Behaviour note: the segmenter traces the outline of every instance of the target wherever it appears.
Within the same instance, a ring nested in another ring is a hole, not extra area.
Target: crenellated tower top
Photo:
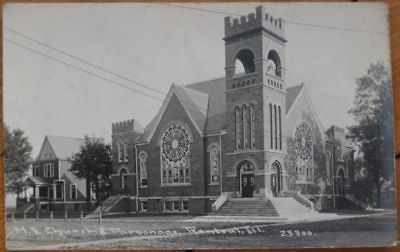
[[[126,133],[130,132],[137,133],[143,133],[143,128],[136,120],[132,119],[130,120],[118,122],[112,124],[112,134]]]
[[[256,13],[251,13],[246,16],[242,16],[239,18],[233,18],[229,16],[225,17],[225,37],[230,37],[253,29],[262,28],[266,31],[271,33],[272,35],[276,36],[285,41],[285,37],[284,22],[281,18],[275,18],[267,13],[266,12],[265,7],[261,6],[256,6]]]

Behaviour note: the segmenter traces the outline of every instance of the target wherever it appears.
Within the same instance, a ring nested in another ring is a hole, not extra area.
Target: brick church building
[[[129,211],[154,213],[183,212],[198,214],[215,211],[230,198],[272,199],[282,197],[293,197],[316,209],[326,209],[336,207],[334,201],[345,197],[349,184],[353,180],[354,151],[346,145],[344,129],[334,126],[326,128],[322,125],[311,103],[305,83],[290,87],[286,81],[285,34],[284,20],[268,15],[260,5],[254,13],[234,19],[225,17],[225,67],[225,77],[185,86],[172,85],[159,111],[147,126],[143,127],[135,120],[113,123],[112,128],[112,140],[114,160],[112,183],[115,196],[124,199]]]

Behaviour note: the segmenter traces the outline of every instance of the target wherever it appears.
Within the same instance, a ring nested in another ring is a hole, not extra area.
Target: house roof
[[[58,136],[51,136],[47,135],[46,137],[50,144],[57,158],[63,160],[69,159],[73,154],[79,152],[80,148],[84,141],[84,139],[68,137]]]
[[[167,105],[172,94],[175,93],[182,105],[197,128],[199,129],[200,133],[210,133],[220,131],[226,129],[226,78],[220,78],[182,86],[174,85],[173,84],[159,112],[144,129],[144,133],[137,139],[138,142],[149,141]],[[304,85],[300,84],[299,86],[292,87],[287,89],[287,102],[286,106],[288,112],[298,96]]]
[[[41,185],[46,184],[44,185],[49,184],[49,180],[46,179],[41,177],[33,176],[28,177],[25,181],[25,184],[30,185],[36,185],[40,184]]]

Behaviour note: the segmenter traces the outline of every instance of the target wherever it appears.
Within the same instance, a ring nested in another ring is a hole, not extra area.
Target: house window
[[[190,183],[190,144],[188,131],[184,128],[178,125],[173,125],[168,128],[164,133],[161,140],[161,146],[160,150],[161,154],[161,184],[171,184],[175,185],[184,184]]]
[[[70,199],[77,199],[77,188],[76,184],[70,184]]]
[[[58,184],[60,183],[56,184],[56,199],[62,199],[63,197],[63,191],[62,193],[63,189],[63,184]]]
[[[39,189],[39,197],[42,198],[47,198],[48,196],[48,187],[46,186],[40,186]]]
[[[48,167],[45,163],[44,168],[44,172],[43,177],[48,177]]]
[[[145,151],[141,151],[139,154],[139,165],[140,181],[140,185],[143,186],[147,186],[147,158],[148,156],[146,152]]]
[[[52,163],[46,163],[48,164],[44,164],[44,177],[54,177],[54,164]]]
[[[147,201],[143,200],[141,201],[140,202],[140,208],[142,212],[147,212],[148,208]]]
[[[39,176],[39,166],[37,165],[33,167],[33,174],[31,175],[35,176]]]
[[[210,180],[212,184],[214,184],[219,183],[220,179],[220,149],[219,145],[213,143],[209,149],[210,170]]]

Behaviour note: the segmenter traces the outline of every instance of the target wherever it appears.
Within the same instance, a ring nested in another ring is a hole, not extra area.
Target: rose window
[[[189,149],[189,138],[187,133],[186,130],[177,125],[169,127],[162,138],[162,145],[163,153],[168,160],[171,161],[176,162],[182,160],[183,157],[185,157]]]
[[[301,181],[313,181],[314,176],[313,159],[313,148],[312,133],[310,128],[304,123],[301,123],[296,129],[294,139],[295,144],[296,162],[296,167],[297,179]]]
[[[311,157],[312,147],[312,138],[311,131],[309,127],[303,123],[297,127],[295,135],[295,147],[296,153],[301,159],[306,160],[310,158]]]
[[[161,167],[162,173],[161,180],[162,184],[183,184],[190,183],[190,144],[188,131],[184,128],[178,125],[173,125],[168,128],[164,133],[161,139],[161,146],[160,150],[161,154]]]

